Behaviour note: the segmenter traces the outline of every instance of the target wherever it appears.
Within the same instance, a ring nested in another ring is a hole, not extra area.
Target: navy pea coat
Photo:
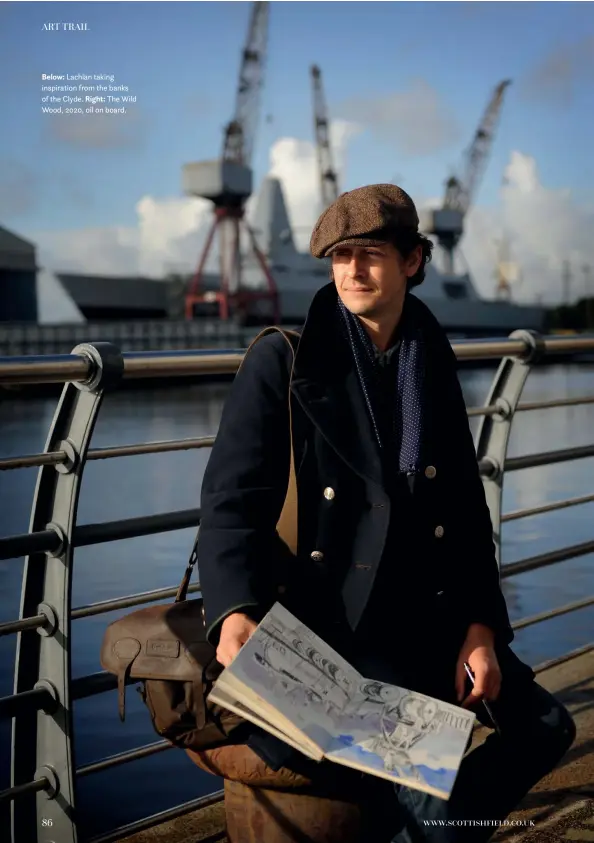
[[[262,338],[247,355],[231,387],[202,484],[198,560],[209,639],[216,644],[222,620],[233,611],[243,611],[258,621],[277,599],[334,646],[347,654],[346,641],[356,630],[371,597],[391,523],[400,516],[385,488],[380,454],[349,347],[338,325],[336,287],[330,282],[315,295],[299,340],[290,392],[298,492],[298,550],[296,559],[276,534],[276,525],[284,502],[289,474],[289,377],[292,353],[278,332]],[[420,566],[430,558],[427,599],[437,594],[460,629],[476,621],[493,628],[501,645],[514,639],[500,585],[490,518],[452,350],[443,329],[424,303],[408,292],[408,301],[424,334],[427,351],[427,401],[423,449],[424,469],[415,479],[414,494],[424,536]]]
[[[428,654],[421,657],[424,678],[408,686],[396,671],[390,678],[366,674],[370,678],[400,684],[453,701],[455,661],[469,624],[476,622],[492,628],[504,682],[534,679],[534,672],[508,647],[514,636],[501,589],[489,514],[452,349],[442,328],[425,304],[409,292],[407,306],[413,308],[426,342],[426,396],[422,472],[414,478],[413,500],[418,517],[418,559],[407,543],[406,558],[399,558],[399,535],[407,530],[405,519],[386,487],[382,461],[349,346],[339,326],[336,288],[332,282],[316,293],[300,336],[290,389],[291,352],[281,334],[273,333],[259,340],[246,356],[231,386],[202,485],[198,561],[209,641],[217,644],[223,618],[238,610],[259,621],[277,600],[363,672],[364,667],[350,655],[356,651],[357,631],[368,605],[373,616],[374,585],[381,565],[420,566],[422,588],[416,599],[419,628],[430,627]],[[298,545],[296,558],[275,532],[287,490],[290,463],[289,400],[291,411],[298,494]],[[300,768],[304,758],[284,742],[251,725],[246,742],[273,768]],[[398,608],[408,604],[407,576],[395,577],[394,612],[384,620],[389,633],[398,636]],[[428,622],[437,615],[437,627]],[[401,637],[406,648],[406,627]]]

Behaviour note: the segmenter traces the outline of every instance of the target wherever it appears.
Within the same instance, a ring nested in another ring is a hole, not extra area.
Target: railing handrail
[[[78,345],[70,355],[0,358],[0,384],[65,383],[44,453],[0,458],[0,471],[38,467],[46,482],[38,484],[29,533],[0,538],[0,559],[34,556],[32,564],[26,563],[23,581],[37,600],[23,600],[20,619],[0,624],[0,637],[17,633],[21,666],[35,652],[36,629],[46,649],[60,633],[65,654],[70,658],[70,621],[173,598],[176,586],[72,607],[67,586],[73,567],[73,552],[76,547],[191,527],[199,524],[200,510],[190,509],[80,526],[72,516],[78,496],[78,467],[83,461],[211,447],[215,436],[123,445],[89,449],[90,435],[103,392],[122,379],[186,376],[233,375],[243,358],[246,349],[124,353],[109,343]],[[510,458],[506,456],[510,429],[516,412],[593,403],[593,395],[547,401],[518,403],[530,366],[542,356],[594,351],[594,336],[544,338],[527,331],[517,331],[508,338],[457,341],[451,344],[458,360],[503,358],[484,406],[467,408],[468,416],[482,416],[477,443],[477,460],[487,493],[502,579],[594,552],[594,539],[500,565],[501,523],[594,501],[593,493],[501,514],[502,477],[509,471],[594,456],[594,444]],[[37,682],[31,687],[30,672],[16,675],[14,694],[0,699],[0,719],[13,718],[13,728],[24,718],[43,738],[37,745],[51,748],[35,751],[35,744],[13,731],[13,746],[26,745],[28,771],[23,764],[13,776],[13,786],[0,793],[0,801],[11,799],[18,814],[15,828],[30,827],[32,820],[21,807],[21,797],[41,791],[51,800],[59,793],[66,806],[72,804],[74,779],[157,754],[170,747],[162,740],[75,767],[70,750],[72,738],[70,725],[52,735],[52,717],[61,705],[113,689],[117,679],[105,672],[82,676],[69,682],[63,659],[45,660]],[[122,835],[222,798],[219,792],[99,836],[94,843],[111,843]],[[594,605],[594,595],[512,622],[512,628],[519,629]],[[74,841],[74,824],[67,810],[58,814],[63,840]],[[591,644],[533,668],[538,671],[584,652]],[[57,742],[62,770],[62,780],[52,766],[53,743]],[[43,564],[53,564],[54,578],[43,578]],[[196,581],[189,589],[193,594],[201,589]],[[35,719],[41,710],[50,717]],[[56,575],[61,578],[56,591]]]
[[[214,352],[208,349],[189,349],[184,350],[137,352],[123,352],[124,371],[122,376],[127,379],[206,375],[231,375],[236,371],[245,353],[245,349],[218,350]],[[0,357],[0,384],[21,385],[39,383],[85,382],[94,375],[94,363],[91,357],[83,353]],[[510,356],[519,357],[530,354],[534,349],[529,332],[521,332],[523,337],[467,339],[452,341],[452,348],[458,360],[486,360]],[[538,339],[539,353],[545,355],[594,352],[594,335],[583,334],[578,336],[552,335]]]

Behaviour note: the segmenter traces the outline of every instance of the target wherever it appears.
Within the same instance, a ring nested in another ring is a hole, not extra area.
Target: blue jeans
[[[408,787],[395,785],[398,808],[392,843],[483,843],[496,832],[498,821],[504,820],[536,783],[551,771],[564,756],[574,741],[576,733],[574,721],[563,704],[536,682],[532,670],[521,662],[509,647],[505,647],[498,654],[502,675],[502,685],[498,699],[493,705],[493,712],[500,726],[501,736],[491,730],[483,743],[465,756],[461,764],[452,793],[447,801]],[[455,703],[454,666],[450,664],[434,682],[414,681],[411,676],[405,686]],[[364,675],[397,684],[398,677],[384,664],[373,663],[366,659]],[[476,711],[477,719],[489,725],[479,707]],[[484,821],[473,825],[471,821]]]

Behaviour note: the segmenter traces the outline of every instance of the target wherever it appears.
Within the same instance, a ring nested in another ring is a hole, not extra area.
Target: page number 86
[[[42,818],[41,823],[42,827],[51,827],[53,824],[53,820],[50,818]]]

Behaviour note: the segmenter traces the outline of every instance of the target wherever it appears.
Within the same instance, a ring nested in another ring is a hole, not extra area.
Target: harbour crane
[[[337,174],[333,164],[332,152],[329,137],[329,124],[327,107],[323,87],[321,69],[316,65],[312,65],[310,69],[312,84],[314,120],[314,126],[321,191],[322,211],[335,201],[340,193]]]
[[[244,216],[245,204],[252,192],[253,176],[251,166],[254,143],[259,117],[260,97],[263,81],[268,36],[269,2],[253,2],[251,10],[247,39],[242,52],[234,115],[225,128],[221,158],[214,161],[196,162],[184,165],[182,180],[184,192],[189,195],[207,198],[214,203],[214,215],[196,271],[189,284],[185,299],[185,319],[195,318],[197,305],[218,302],[218,317],[224,320],[234,317],[244,322],[249,321],[252,302],[265,300],[271,308],[270,319],[279,322],[278,293],[265,257],[258,245],[253,231]],[[243,229],[247,234],[249,245],[261,270],[265,286],[247,289],[242,283],[241,234]],[[203,290],[204,269],[217,232],[219,236],[220,277],[218,291]]]
[[[509,237],[504,233],[501,239],[496,242],[497,254],[496,273],[495,271],[496,282],[495,297],[500,300],[511,301],[512,297],[512,286],[521,284],[522,278],[522,272],[519,264],[511,258]]]
[[[454,252],[462,236],[464,218],[469,209],[484,171],[492,144],[503,101],[505,91],[512,80],[504,80],[496,86],[471,143],[464,154],[460,177],[453,175],[447,180],[444,200],[441,208],[430,212],[426,234],[435,234],[446,255],[446,272],[452,275],[454,267]]]

